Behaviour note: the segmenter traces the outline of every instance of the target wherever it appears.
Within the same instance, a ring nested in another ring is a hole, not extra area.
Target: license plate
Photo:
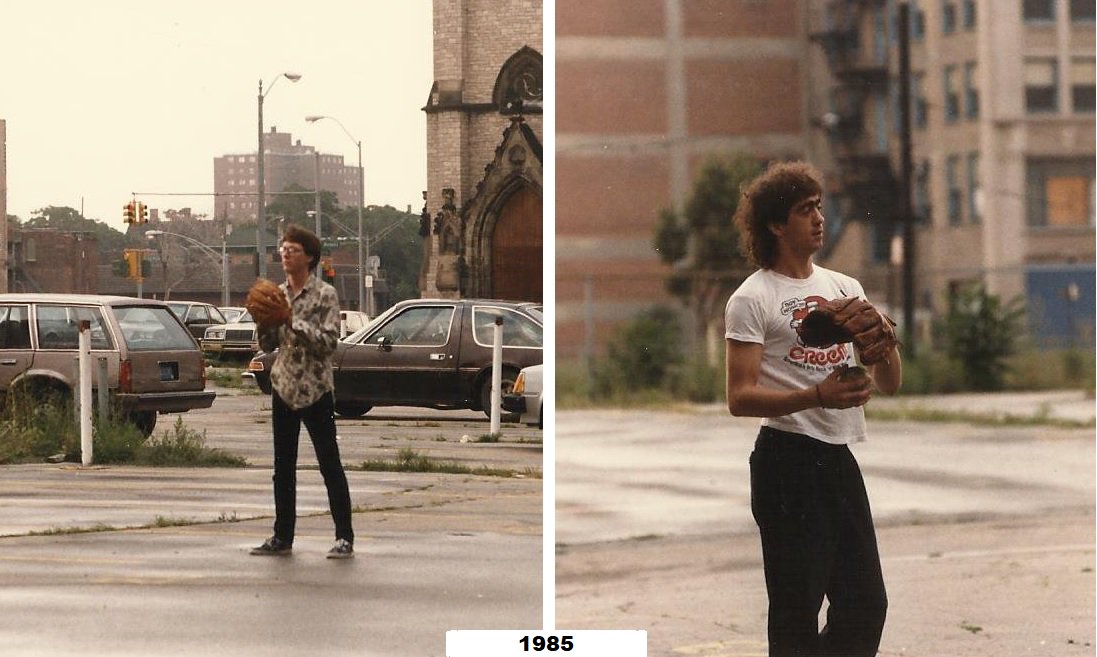
[[[159,362],[160,372],[160,381],[179,381],[179,370],[177,362]]]

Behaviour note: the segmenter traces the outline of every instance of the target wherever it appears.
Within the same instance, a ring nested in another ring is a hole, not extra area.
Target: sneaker
[[[291,554],[293,545],[275,537],[271,537],[261,545],[251,550],[249,554],[260,556],[287,556]]]
[[[345,539],[337,539],[334,545],[327,554],[327,558],[332,559],[343,559],[354,558],[353,544]]]

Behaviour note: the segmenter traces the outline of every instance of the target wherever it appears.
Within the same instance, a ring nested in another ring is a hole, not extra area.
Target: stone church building
[[[434,0],[434,83],[423,111],[427,113],[428,182],[421,222],[424,255],[419,284],[422,297],[461,298],[491,298],[543,301],[542,137],[543,133],[542,0]]]

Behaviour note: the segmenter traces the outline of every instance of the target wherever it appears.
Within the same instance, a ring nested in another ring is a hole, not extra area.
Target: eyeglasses
[[[291,247],[283,246],[278,249],[280,254],[285,255],[294,255],[299,254],[304,252],[302,248],[296,247]]]

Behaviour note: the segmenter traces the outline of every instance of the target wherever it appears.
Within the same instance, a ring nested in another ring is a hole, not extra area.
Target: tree
[[[274,222],[278,217],[282,217],[285,223],[294,223],[310,230],[315,230],[315,218],[309,215],[315,208],[315,191],[295,184],[290,184],[283,192],[273,195],[271,201],[267,203],[266,214],[268,221],[268,228],[273,230]],[[336,193],[331,191],[320,190],[321,220],[321,234],[326,236],[333,233],[331,219],[341,212]]]
[[[682,300],[693,312],[697,331],[702,336],[713,336],[726,299],[750,272],[749,264],[739,251],[738,234],[732,223],[744,185],[761,171],[761,164],[755,159],[741,155],[731,159],[714,158],[704,163],[681,217],[671,209],[662,209],[654,238],[654,245],[662,260],[675,268],[666,283],[669,292]],[[714,348],[715,340],[706,340],[709,347]]]
[[[422,238],[418,233],[419,215],[405,212],[389,206],[371,206],[365,210],[363,218],[363,230],[372,237],[382,235],[378,241],[371,241],[370,248],[371,255],[379,256],[389,288],[390,301],[394,303],[401,300],[419,297],[418,279],[422,258]],[[356,222],[356,210],[345,210],[344,216],[349,215],[344,223]]]
[[[71,232],[88,232],[96,237],[101,260],[107,261],[121,253],[127,242],[125,234],[100,221],[85,218],[76,209],[65,206],[49,206],[35,211],[33,216],[18,227],[32,229],[40,229],[45,228]]]
[[[997,296],[989,294],[981,283],[963,287],[952,300],[945,323],[946,348],[949,356],[963,364],[966,385],[969,389],[986,391],[999,390],[1003,387],[1007,368],[1007,358],[1014,353],[1019,336],[1024,311],[1022,298],[1017,297],[1004,305]]]

